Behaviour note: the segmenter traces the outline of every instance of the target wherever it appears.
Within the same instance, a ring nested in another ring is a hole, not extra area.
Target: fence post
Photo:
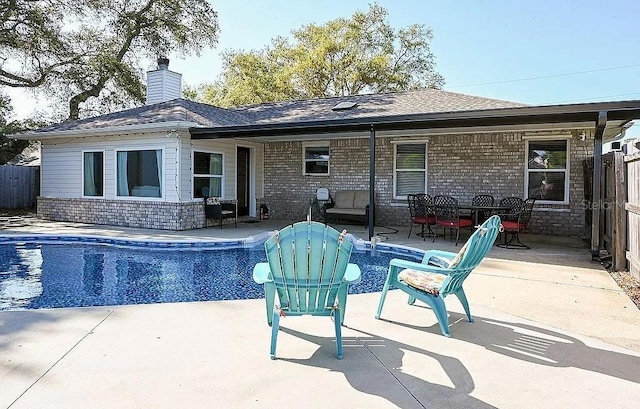
[[[613,267],[615,271],[624,271],[626,268],[626,245],[627,225],[625,205],[626,201],[626,185],[624,153],[620,152],[614,152],[613,160],[614,172],[614,190],[613,217],[612,224],[613,222],[612,242],[613,246]]]
[[[640,152],[635,152],[624,157],[626,177],[626,193],[627,203],[625,204],[626,216],[628,224],[626,242],[626,246],[628,250],[626,253],[626,258],[629,264],[629,271],[636,279],[640,279]]]

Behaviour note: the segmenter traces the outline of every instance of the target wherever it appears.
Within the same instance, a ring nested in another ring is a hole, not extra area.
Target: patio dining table
[[[486,211],[491,213],[503,211],[509,211],[510,207],[506,206],[494,205],[489,206],[479,205],[459,205],[458,208],[460,210],[470,210],[473,217],[474,226],[479,226],[479,214]]]

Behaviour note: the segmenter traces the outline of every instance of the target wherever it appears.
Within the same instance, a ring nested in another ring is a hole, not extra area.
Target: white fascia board
[[[536,131],[556,131],[576,129],[595,129],[595,122],[588,121],[586,122],[577,122],[534,124],[502,125],[490,126],[460,127],[443,128],[394,130],[376,131],[376,138],[387,137],[419,137],[443,135],[460,135],[486,133],[502,133]],[[303,141],[341,139],[352,139],[368,138],[371,134],[367,131],[358,131],[354,132],[339,132],[327,134],[306,134],[259,137],[237,138],[240,140],[263,142]],[[624,125],[619,121],[609,121],[605,133],[605,140],[615,140],[622,130]]]
[[[165,122],[116,126],[99,128],[81,129],[77,129],[43,132],[39,132],[33,131],[12,135],[12,139],[29,140],[40,140],[56,138],[83,136],[98,136],[122,134],[137,133],[145,133],[154,132],[186,130],[193,127],[199,127],[203,126],[195,122],[177,121]]]

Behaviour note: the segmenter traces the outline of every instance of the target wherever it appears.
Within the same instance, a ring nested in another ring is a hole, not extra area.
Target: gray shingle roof
[[[202,126],[207,127],[241,125],[247,125],[252,124],[242,114],[231,110],[182,99],[176,99],[169,101],[135,108],[90,118],[75,121],[71,121],[39,129],[35,132],[65,131],[70,130],[86,130],[119,126],[134,125],[180,121],[197,123]]]
[[[433,113],[521,107],[527,106],[526,104],[474,96],[433,89],[420,90],[392,93],[370,94],[340,97],[279,102],[240,107],[236,111],[242,113],[256,124],[267,123],[300,122],[307,121],[404,115]],[[357,102],[356,108],[333,112],[332,108],[341,102]]]
[[[241,107],[234,109],[226,109],[206,104],[180,99],[130,109],[96,117],[62,123],[37,130],[37,133],[80,130],[103,129],[110,127],[180,121],[195,123],[203,127],[230,126],[354,118],[377,117],[400,115],[522,107],[527,105],[518,103],[431,89],[393,93],[374,94],[268,103]],[[340,102],[353,102],[358,105],[352,109],[333,111],[332,108]]]

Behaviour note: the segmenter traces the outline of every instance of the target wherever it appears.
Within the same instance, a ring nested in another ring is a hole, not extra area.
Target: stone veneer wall
[[[520,132],[465,135],[445,135],[428,137],[428,193],[433,196],[440,194],[452,195],[462,202],[470,203],[475,194],[492,194],[497,200],[509,196],[523,197],[524,187],[525,143]],[[335,139],[330,141],[330,176],[302,176],[302,142],[274,142],[265,144],[265,198],[272,218],[286,220],[303,220],[317,188],[326,187],[332,192],[343,189],[369,189],[369,139]],[[583,236],[585,231],[582,201],[584,194],[582,160],[591,154],[594,140],[589,138],[583,142],[572,138],[570,145],[571,160],[570,169],[570,205],[536,206],[531,226],[532,232],[566,236]],[[406,201],[393,199],[393,150],[392,138],[377,138],[376,143],[376,226],[408,225],[409,215]]]
[[[178,203],[96,199],[75,199],[40,197],[37,200],[37,214],[39,218],[57,221],[64,221],[138,228],[144,228],[168,230],[186,230],[206,227],[204,208],[202,202]],[[212,221],[209,221],[208,225],[212,225]]]

